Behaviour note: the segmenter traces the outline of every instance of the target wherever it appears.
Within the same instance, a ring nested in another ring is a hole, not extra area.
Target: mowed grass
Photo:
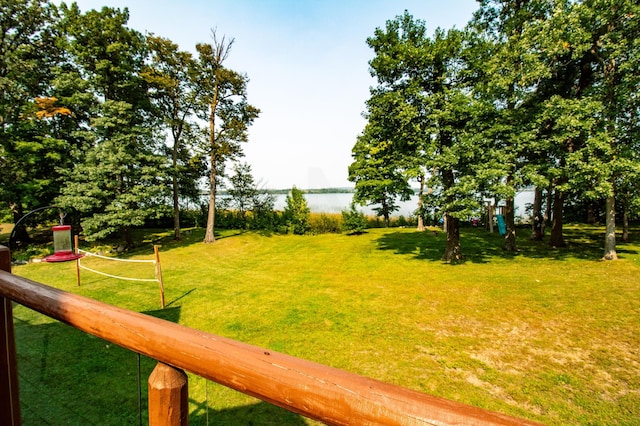
[[[463,229],[462,242],[467,261],[453,266],[440,261],[445,239],[441,231],[419,233],[409,229],[373,229],[362,235],[285,236],[223,230],[215,244],[205,245],[198,229],[178,244],[165,237],[169,232],[147,232],[144,246],[129,256],[139,259],[152,259],[151,243],[160,244],[167,308],[161,311],[157,283],[119,281],[82,271],[82,286],[76,286],[74,263],[14,266],[15,274],[135,311],[145,312],[192,327],[456,401],[550,424],[638,424],[640,407],[640,245],[619,244],[620,261],[600,262],[603,228],[574,227],[567,229],[568,249],[550,249],[543,243],[530,242],[526,231],[519,235],[520,253],[513,255],[502,252],[500,237],[478,229]],[[25,424],[95,424],[138,424],[140,414],[146,423],[146,381],[155,361],[141,357],[142,407],[138,409],[137,355],[82,333],[18,306],[15,310],[22,396]],[[307,420],[195,376],[190,376],[191,424],[308,424]],[[126,264],[87,259],[86,264],[109,273],[154,277],[151,265]]]

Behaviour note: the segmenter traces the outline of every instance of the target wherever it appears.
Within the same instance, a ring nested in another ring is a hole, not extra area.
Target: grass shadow
[[[564,234],[566,246],[561,248],[550,247],[548,241],[548,235],[544,241],[534,241],[528,238],[528,228],[521,228],[516,238],[517,252],[508,252],[503,249],[504,239],[497,233],[490,233],[482,229],[474,228],[462,228],[460,242],[464,260],[457,264],[466,262],[479,263],[487,263],[494,259],[513,259],[519,256],[524,256],[530,258],[556,260],[560,261],[573,259],[598,261],[602,258],[604,236],[601,228],[581,226],[566,226]],[[423,232],[389,231],[376,240],[379,250],[389,250],[402,255],[412,255],[417,259],[436,261],[441,261],[446,245],[446,235],[441,231],[428,230]],[[637,245],[618,242],[617,247],[617,252],[620,257],[635,255],[639,253]]]
[[[446,245],[446,234],[440,231],[427,230],[422,232],[418,231],[411,232],[401,231],[387,233],[376,240],[379,250],[390,250],[397,254],[408,255],[413,255],[415,259],[435,261],[439,261],[444,263],[443,256]],[[493,257],[500,255],[501,250],[494,245],[487,243],[487,238],[475,233],[464,233],[461,237],[461,243],[464,260],[458,263],[452,263],[452,265],[466,262],[481,263],[486,263]]]
[[[274,405],[260,401],[254,404],[218,410],[208,408],[207,403],[190,400],[192,404],[197,404],[197,408],[190,415],[189,424],[193,426],[203,425],[230,426],[242,425],[265,426],[287,425],[290,426],[306,425],[304,417]]]
[[[376,240],[379,250],[392,250],[395,254],[408,255],[413,255],[416,259],[438,261],[442,259],[444,239],[439,235],[435,235],[430,232],[399,232],[394,232],[386,233]]]
[[[141,312],[144,314],[175,323],[179,323],[181,312],[181,306],[176,306],[174,307],[166,307],[163,309]]]
[[[185,297],[189,295],[197,289],[195,288],[193,288],[191,289],[180,296],[174,299],[168,303],[167,302],[166,307],[168,307],[172,305]]]
[[[521,232],[523,236],[518,239],[519,254],[530,258],[556,260],[560,261],[569,260],[585,260],[600,261],[603,255],[604,247],[604,229],[601,227],[597,227],[585,225],[570,225],[564,227],[563,232],[564,241],[566,245],[563,247],[551,247],[549,244],[549,237],[548,233],[542,241],[532,241],[525,232]],[[617,237],[616,251],[622,259],[627,255],[636,255],[639,253],[637,247],[631,243],[622,242],[620,233]]]

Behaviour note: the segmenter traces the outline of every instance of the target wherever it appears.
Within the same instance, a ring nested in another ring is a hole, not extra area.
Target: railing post
[[[17,426],[21,425],[20,404],[19,399],[15,341],[12,308],[12,300],[0,296],[0,425]],[[0,270],[11,272],[11,259],[10,250],[6,247],[0,245]]]
[[[160,362],[158,362],[148,379],[148,398],[149,426],[188,426],[188,382],[187,375],[181,370]]]

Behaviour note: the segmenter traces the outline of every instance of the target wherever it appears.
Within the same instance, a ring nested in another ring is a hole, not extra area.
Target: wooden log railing
[[[12,300],[0,295],[0,424],[12,426],[21,424],[18,385],[18,380],[12,306]],[[11,258],[9,248],[0,245],[0,271],[11,271]]]
[[[520,419],[435,397],[333,368],[193,329],[143,314],[123,309],[47,286],[0,270],[0,298],[9,302],[2,305],[6,308],[2,346],[0,397],[3,401],[0,407],[0,425],[20,425],[15,358],[10,302],[16,302],[100,338],[160,361],[149,380],[149,425],[185,425],[188,420],[185,370],[275,405],[328,424],[435,425],[463,424],[468,425],[533,425],[538,423]],[[9,252],[0,250],[0,263],[6,271]]]

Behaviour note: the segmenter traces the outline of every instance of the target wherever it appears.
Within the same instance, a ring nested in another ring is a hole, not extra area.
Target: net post
[[[79,288],[80,284],[80,259],[78,256],[75,261],[76,265],[76,277],[77,285]],[[75,254],[79,256],[79,239],[78,235],[74,235],[74,246]]]
[[[161,308],[164,309],[165,307],[165,298],[163,281],[160,261],[159,252],[159,246],[154,244],[155,266],[156,278],[159,284],[161,303]]]
[[[10,299],[4,297],[0,297],[0,425],[17,426],[21,425],[21,417],[18,384],[17,359],[15,341],[15,333],[13,320],[12,303]],[[0,270],[8,272],[11,272],[11,256],[9,248],[0,245]]]

